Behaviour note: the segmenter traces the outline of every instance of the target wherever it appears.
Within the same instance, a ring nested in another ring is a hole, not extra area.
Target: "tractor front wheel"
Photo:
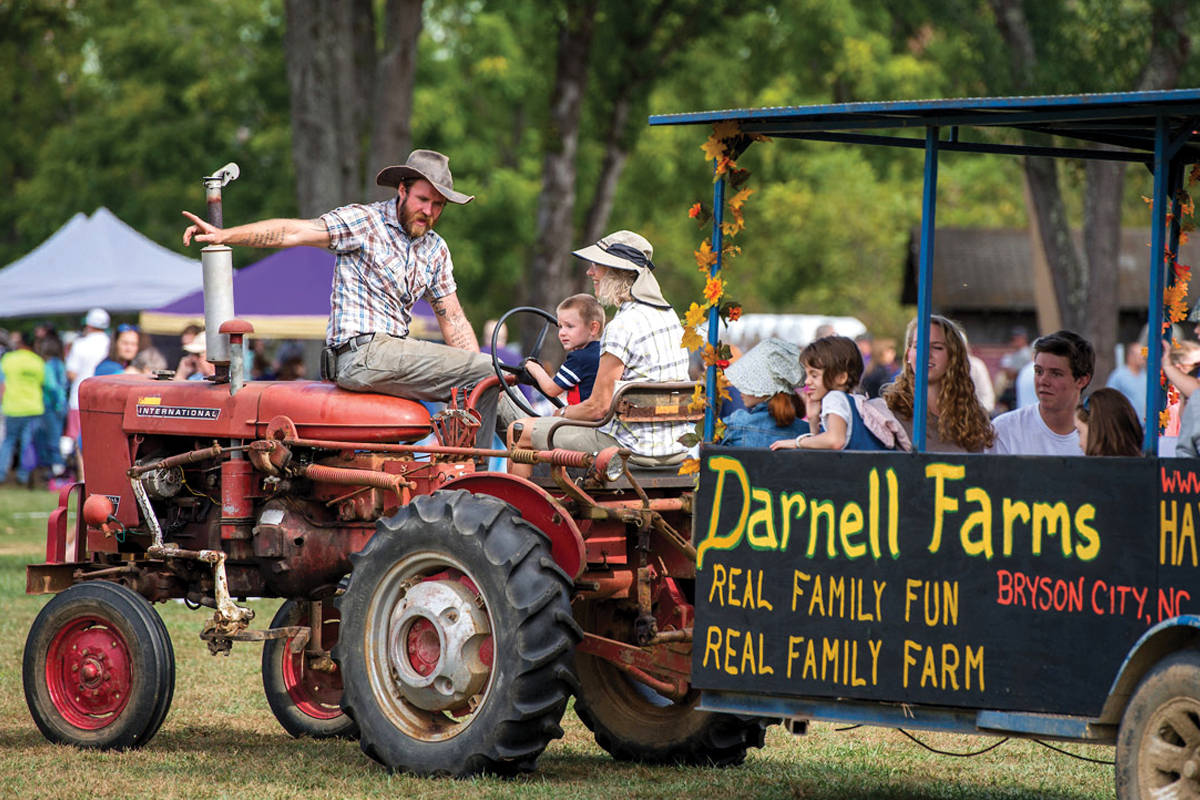
[[[23,660],[23,679],[26,701],[35,722],[48,741],[91,749],[120,750],[144,746],[159,729],[173,698],[175,665],[170,637],[158,614],[143,597],[122,585],[105,582],[76,584],[53,598],[36,617],[27,639]]]
[[[334,664],[329,664],[330,669],[316,669],[309,655],[303,651],[297,653],[292,650],[293,639],[270,639],[263,645],[262,674],[267,701],[276,718],[287,732],[296,738],[305,737],[316,739],[335,738],[356,738],[358,730],[354,721],[345,714],[340,704],[343,689],[340,669]],[[309,604],[288,600],[281,605],[271,624],[272,628],[309,626]],[[331,649],[337,641],[341,617],[331,603],[326,602],[322,604],[321,641],[324,648]]]

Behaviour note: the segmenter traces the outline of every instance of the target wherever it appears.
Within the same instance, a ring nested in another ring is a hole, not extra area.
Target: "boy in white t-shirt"
[[[1094,369],[1095,354],[1091,344],[1073,331],[1061,330],[1056,333],[1041,337],[1034,342],[1034,382],[1038,403],[997,416],[992,422],[996,437],[995,444],[987,452],[997,454],[1080,456],[1079,440],[1075,425],[1075,410],[1082,392],[1090,383]]]

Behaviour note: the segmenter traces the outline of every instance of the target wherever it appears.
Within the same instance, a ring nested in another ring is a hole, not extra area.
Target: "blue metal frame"
[[[705,690],[699,710],[787,719],[816,720],[845,724],[859,724],[938,732],[1080,741],[1102,744],[1115,744],[1117,729],[1115,725],[1102,725],[1091,719],[1070,716],[956,708],[816,698],[799,698]]]
[[[1177,251],[1179,235],[1177,190],[1181,187],[1184,164],[1200,162],[1200,140],[1193,134],[1200,126],[1200,88],[1168,91],[1037,97],[989,98],[860,103],[733,110],[650,116],[649,125],[708,124],[731,120],[739,123],[744,133],[763,133],[777,137],[910,148],[924,147],[925,158],[918,293],[918,364],[928,364],[928,340],[935,225],[938,160],[941,151],[1002,153],[1015,155],[1081,158],[1145,163],[1154,174],[1150,284],[1148,304],[1150,330],[1163,330],[1163,293],[1169,267],[1166,254]],[[1008,127],[1126,148],[1122,150],[962,142],[959,127]],[[1143,451],[1154,455],[1162,396],[1156,379],[1148,379]],[[926,438],[927,371],[917,370],[914,403],[914,446],[923,452]],[[725,180],[715,181],[712,245],[717,257],[709,276],[720,275]],[[711,441],[715,430],[715,367],[707,371],[707,388],[710,405],[705,421],[705,441]],[[924,141],[912,137],[871,135],[857,132],[874,129],[924,130]],[[1148,347],[1147,375],[1157,376],[1161,367],[1161,347]],[[710,308],[708,342],[717,344],[718,310]],[[1166,208],[1173,205],[1175,222],[1168,235]],[[951,127],[949,141],[939,141],[940,127]]]

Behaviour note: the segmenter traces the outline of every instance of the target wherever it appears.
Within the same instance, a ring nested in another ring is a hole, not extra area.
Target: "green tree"
[[[44,102],[53,110],[21,120],[22,135],[30,139],[20,151],[27,160],[13,183],[12,204],[0,209],[3,229],[19,232],[19,241],[5,255],[16,259],[46,237],[76,212],[106,206],[151,239],[180,248],[181,208],[203,205],[201,178],[231,160],[239,163],[244,177],[227,193],[226,220],[242,220],[295,211],[281,42],[282,20],[278,2],[221,4],[220,14],[206,6],[145,0],[97,0],[71,8],[47,1],[21,30],[26,42],[47,41],[56,45],[37,56],[33,68],[0,80],[21,83],[41,70],[57,88]]]

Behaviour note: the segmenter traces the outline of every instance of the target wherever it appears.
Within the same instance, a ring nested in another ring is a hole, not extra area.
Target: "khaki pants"
[[[338,355],[336,382],[340,387],[351,391],[376,392],[418,401],[445,402],[449,400],[451,388],[458,387],[468,395],[479,382],[494,374],[489,356],[423,340],[400,338],[377,333],[372,340],[360,348]],[[491,448],[496,427],[499,386],[483,393],[478,408],[481,418],[475,446],[482,448]],[[501,409],[503,425],[522,415],[505,397]]]

